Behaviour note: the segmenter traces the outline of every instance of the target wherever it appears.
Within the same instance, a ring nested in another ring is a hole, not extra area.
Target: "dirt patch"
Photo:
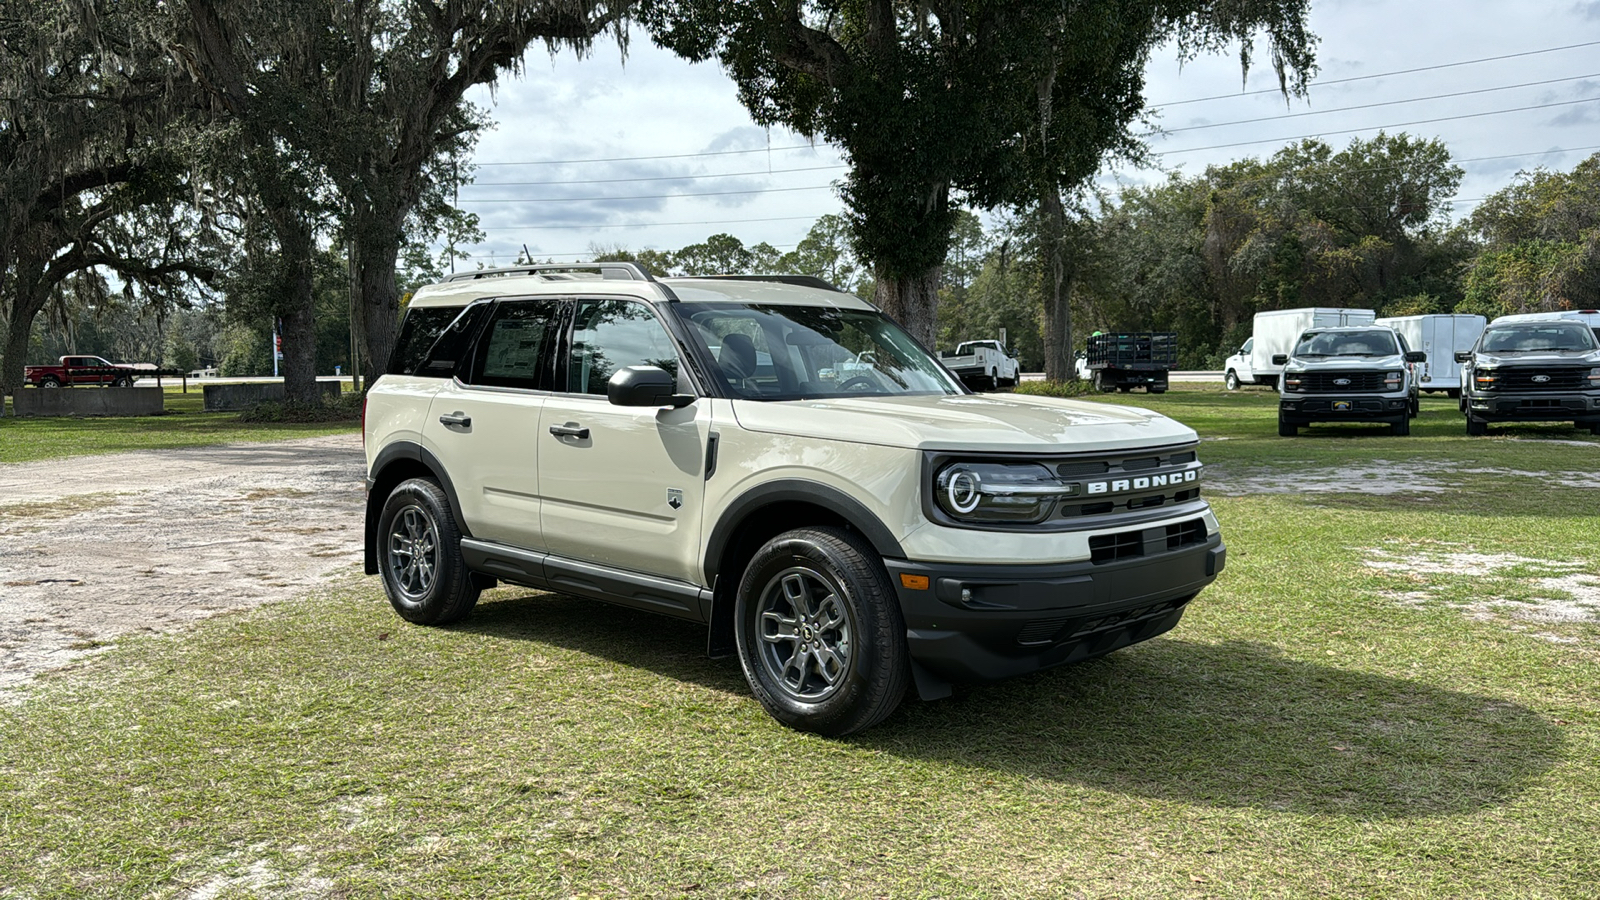
[[[1436,494],[1458,489],[1460,475],[1536,478],[1546,484],[1575,488],[1594,488],[1597,483],[1593,472],[1535,472],[1493,467],[1452,469],[1443,474],[1436,464],[1374,460],[1368,464],[1315,469],[1293,470],[1276,467],[1233,468],[1220,464],[1207,467],[1205,491],[1224,496],[1238,496],[1258,494],[1353,493],[1382,495],[1423,493]]]
[[[0,628],[0,702],[19,700],[15,688],[45,669],[63,666],[132,632],[165,632],[220,613],[291,597],[317,584],[332,572],[359,564],[361,553],[364,462],[359,434],[279,442],[141,452],[0,466]]]
[[[1582,571],[1588,567],[1584,562],[1530,558],[1511,554],[1488,554],[1469,549],[1441,549],[1408,553],[1379,548],[1364,550],[1363,565],[1404,577],[1415,585],[1412,590],[1389,592],[1385,595],[1402,605],[1422,606],[1443,602],[1465,611],[1472,618],[1485,621],[1508,619],[1518,622],[1554,624],[1600,622],[1600,577]],[[1446,577],[1460,577],[1509,579],[1526,585],[1528,596],[1516,599],[1492,596],[1466,603],[1445,601],[1440,595]],[[1536,636],[1560,643],[1575,642],[1568,636],[1541,633]]]

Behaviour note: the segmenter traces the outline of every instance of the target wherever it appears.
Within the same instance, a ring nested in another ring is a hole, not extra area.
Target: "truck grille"
[[[1590,367],[1503,367],[1498,370],[1497,390],[1516,391],[1569,391],[1587,389]]]
[[[1089,542],[1092,562],[1097,564],[1144,556],[1148,553],[1152,554],[1175,551],[1185,547],[1205,543],[1207,535],[1203,520],[1193,519],[1184,522],[1144,529],[1090,537]]]
[[[1383,391],[1385,383],[1385,373],[1381,371],[1360,371],[1358,372],[1309,372],[1298,375],[1301,383],[1300,391],[1307,392],[1333,393],[1340,392],[1364,392]],[[1335,383],[1342,380],[1348,382],[1344,384]]]

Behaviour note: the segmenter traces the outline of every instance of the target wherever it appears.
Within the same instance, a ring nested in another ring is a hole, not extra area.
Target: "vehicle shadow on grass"
[[[1526,783],[1555,766],[1565,740],[1556,726],[1522,705],[1413,681],[1292,659],[1270,645],[1241,641],[1207,644],[1166,637],[1094,661],[995,683],[957,686],[954,698],[927,704],[910,697],[892,718],[847,742],[898,756],[932,760],[1177,802],[1368,818],[1404,818],[1457,814],[1498,805],[1520,795]],[[749,696],[737,661],[705,658],[703,627],[558,595],[531,594],[483,605],[461,629],[506,638],[545,642],[723,692]]]

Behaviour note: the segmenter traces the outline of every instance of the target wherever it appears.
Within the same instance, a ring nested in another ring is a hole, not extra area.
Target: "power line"
[[[1377,74],[1311,82],[1308,87],[1322,86],[1355,82],[1482,63],[1503,60],[1600,45],[1600,40],[1582,43],[1497,56],[1480,58]],[[1152,107],[1165,107],[1264,94],[1282,94],[1279,89],[1264,89],[1230,94],[1161,103],[1151,103]]]
[[[724,196],[815,190],[831,190],[833,185],[807,186],[728,191],[695,192],[655,195],[643,195],[612,197],[534,198],[517,198],[477,199],[463,198],[458,202],[467,203],[530,203],[585,202],[662,199],[670,199],[688,197]]]
[[[771,152],[783,152],[799,150],[817,150],[817,146],[812,144],[783,147],[765,147],[742,150],[714,151],[680,154],[607,158],[596,158],[557,160],[540,160],[484,163],[474,163],[479,167],[530,165],[571,165],[588,163],[641,161],[696,158]]]
[[[1451,116],[1359,128],[1328,131],[1298,136],[1262,139],[1199,147],[1159,151],[1154,151],[1154,155],[1163,156],[1269,143],[1279,143],[1318,138],[1330,135],[1353,134],[1363,132],[1482,117],[1523,111],[1561,107],[1598,101],[1600,96],[1576,100]]]
[[[474,182],[461,187],[510,186],[536,186],[621,183],[682,180],[729,177],[749,177],[804,172],[845,169],[847,165],[834,165],[733,173],[688,174],[631,178],[609,179],[541,181],[527,182]]]
[[[522,225],[499,228],[486,228],[486,230],[503,232],[533,230],[558,230],[616,228],[640,228],[698,226],[814,220],[832,213],[821,213],[813,216],[798,216],[686,222],[636,223],[588,225]]]
[[[1600,73],[1586,75],[1448,93],[1423,97],[1377,102],[1359,105],[1276,115],[1251,119],[1206,124],[1159,130],[1145,136],[1166,135],[1236,125],[1274,121],[1389,106],[1466,96],[1594,78],[1600,78]]]

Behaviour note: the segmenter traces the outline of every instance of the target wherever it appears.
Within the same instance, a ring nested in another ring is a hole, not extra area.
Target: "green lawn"
[[[238,413],[204,413],[201,386],[192,381],[186,394],[179,386],[165,385],[165,416],[112,418],[14,418],[7,401],[4,418],[0,418],[0,464],[132,450],[161,449],[255,441],[267,441],[353,432],[358,429],[357,423],[271,424],[240,422]]]
[[[1467,439],[1451,401],[1430,398],[1410,438],[1318,428],[1279,439],[1268,393],[1189,389],[1116,398],[1165,410],[1203,432],[1202,458],[1218,473],[1422,466],[1453,479],[1447,493],[1285,492],[1212,499],[1229,545],[1229,568],[1170,635],[1088,664],[959,691],[950,701],[908,704],[880,727],[843,742],[796,734],[773,724],[749,695],[735,661],[704,659],[702,629],[644,614],[515,588],[491,591],[468,622],[449,630],[408,626],[391,613],[372,579],[355,579],[325,594],[209,622],[180,637],[140,637],[32,687],[27,703],[0,711],[0,898],[133,897],[1174,897],[1595,897],[1600,880],[1600,626],[1559,612],[1600,608],[1600,486],[1561,484],[1546,474],[1600,469],[1600,439],[1550,425]]]

